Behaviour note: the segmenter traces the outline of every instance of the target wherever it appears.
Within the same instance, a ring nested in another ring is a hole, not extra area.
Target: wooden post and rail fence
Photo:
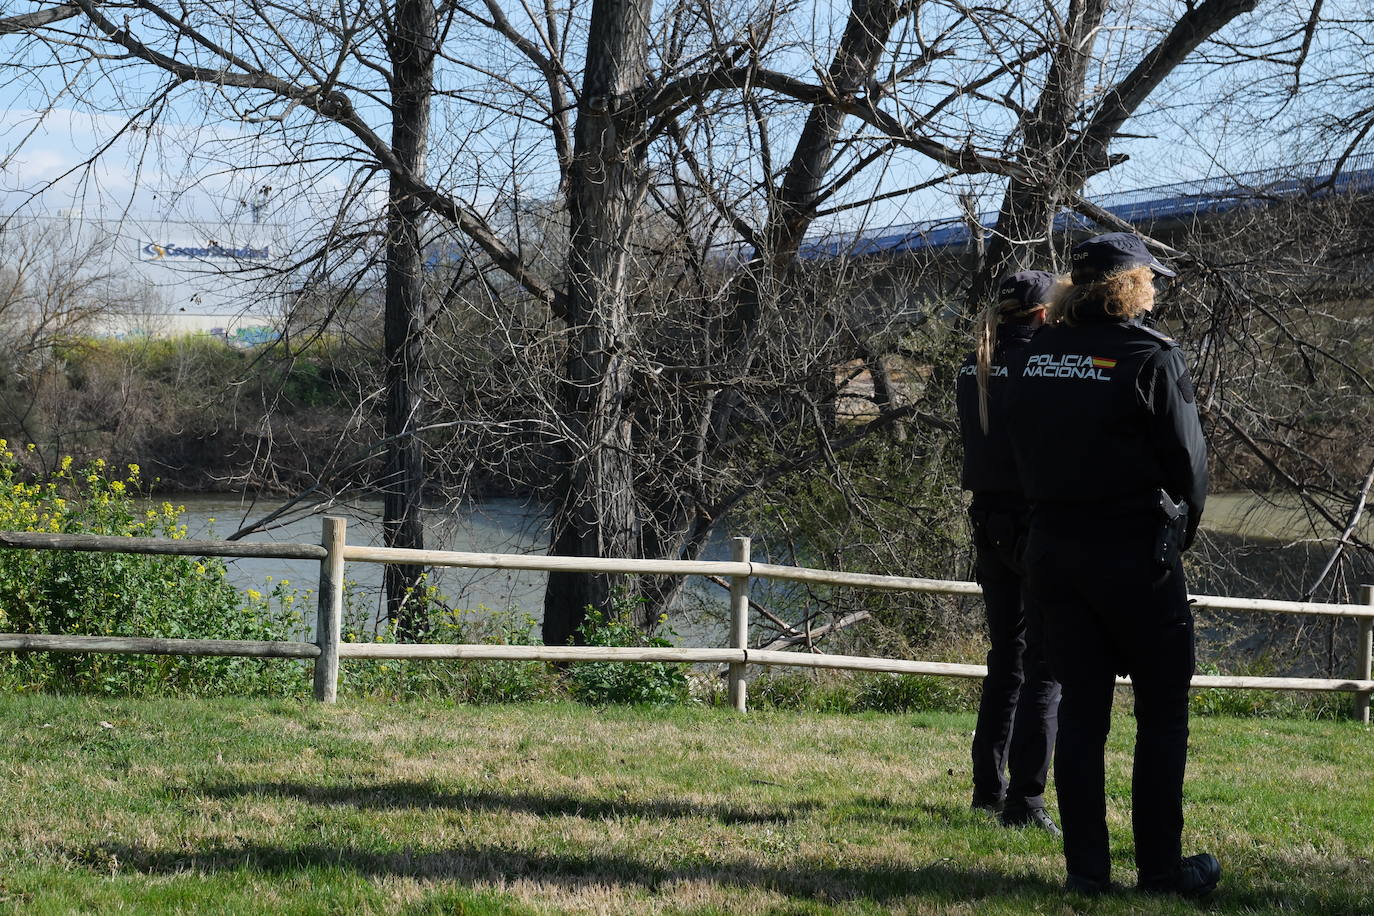
[[[24,634],[0,634],[0,650],[312,659],[315,698],[322,702],[335,702],[341,658],[516,660],[707,663],[727,665],[729,703],[740,712],[747,710],[746,665],[774,665],[975,678],[987,675],[982,665],[762,650],[748,647],[749,582],[755,578],[923,593],[977,595],[982,589],[973,582],[843,572],[752,562],[749,538],[733,538],[731,561],[704,561],[566,557],[399,549],[348,545],[344,518],[325,517],[321,543],[256,543],[0,531],[0,548],[316,560],[321,565],[315,642],[260,641]],[[349,561],[449,567],[720,577],[730,583],[729,647],[723,648],[634,648],[566,646],[347,643],[340,639],[345,565]],[[1192,687],[1353,692],[1356,696],[1355,717],[1368,725],[1374,682],[1374,586],[1363,586],[1359,605],[1191,595],[1194,607],[1217,610],[1350,617],[1358,621],[1358,669],[1351,679],[1197,675]]]

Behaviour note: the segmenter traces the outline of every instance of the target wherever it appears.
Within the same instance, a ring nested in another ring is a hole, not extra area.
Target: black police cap
[[[1074,284],[1094,282],[1124,271],[1141,267],[1149,267],[1158,275],[1169,277],[1177,276],[1176,272],[1159,262],[1150,252],[1140,237],[1129,233],[1116,232],[1099,235],[1078,244],[1071,251],[1071,277]]]
[[[1047,304],[1056,283],[1056,277],[1049,272],[1036,270],[1015,272],[1003,278],[999,285],[999,301],[1015,300],[1026,308]]]

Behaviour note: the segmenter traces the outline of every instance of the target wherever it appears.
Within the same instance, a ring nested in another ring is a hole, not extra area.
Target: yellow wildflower
[[[135,479],[139,477],[141,470],[139,465],[135,463],[127,464],[127,467],[131,478]]]
[[[63,473],[69,471],[73,462],[73,457],[69,455],[67,456],[63,456],[60,463],[60,469]]]
[[[248,589],[246,593],[249,599],[253,601],[258,601],[262,599],[262,593],[254,589]]]
[[[111,489],[117,494],[123,494],[125,491],[125,486],[124,482],[117,480],[111,482]]]
[[[31,452],[36,450],[36,443],[27,443],[26,449]]]

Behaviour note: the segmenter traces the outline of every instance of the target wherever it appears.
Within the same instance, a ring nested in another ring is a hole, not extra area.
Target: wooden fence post
[[[344,575],[343,549],[346,542],[346,518],[326,516],[323,520],[321,543],[328,553],[320,562],[316,640],[320,653],[314,664],[314,698],[319,702],[334,703],[337,697]]]
[[[1363,680],[1374,680],[1374,618],[1362,617],[1359,621],[1359,637],[1360,671],[1357,677]],[[1356,717],[1366,725],[1370,724],[1370,692],[1361,692],[1356,699]],[[1362,586],[1362,602],[1374,609],[1374,585]]]
[[[731,578],[730,597],[731,620],[730,625],[730,648],[743,650],[748,648],[749,578],[748,574]],[[731,662],[729,666],[728,679],[730,703],[735,710],[742,713],[747,710],[747,686],[744,678],[746,665],[742,662]],[[732,539],[732,561],[740,563],[750,563],[751,541],[749,537],[737,537]]]

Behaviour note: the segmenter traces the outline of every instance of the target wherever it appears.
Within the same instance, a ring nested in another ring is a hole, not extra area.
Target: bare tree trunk
[[[1082,177],[1075,182],[1067,173],[1073,151],[1071,130],[1085,98],[1085,79],[1096,36],[1109,5],[1107,0],[1071,0],[1041,95],[1034,109],[1022,121],[1022,144],[1018,159],[1030,176],[1028,180],[1010,178],[998,218],[997,225],[974,275],[970,291],[970,311],[976,312],[984,307],[999,278],[1007,272],[1025,267],[1035,251],[1049,251],[1052,223],[1058,204],[1081,185]]]
[[[1051,225],[1059,207],[1077,195],[1090,177],[1111,167],[1109,146],[1129,119],[1171,73],[1192,55],[1197,47],[1237,17],[1254,9],[1258,0],[1209,0],[1189,7],[1172,28],[1121,80],[1105,93],[1088,118],[1081,117],[1086,98],[1085,79],[1094,37],[1109,5],[1103,0],[1072,0],[1040,100],[1022,124],[1023,143],[1019,157],[1029,176],[1009,178],[995,233],[970,288],[970,307],[973,312],[987,304],[989,292],[1006,271],[1027,265],[1037,249],[1048,253]]]
[[[564,496],[553,525],[553,554],[585,557],[637,555],[640,548],[632,455],[633,435],[630,367],[625,357],[630,326],[626,285],[629,254],[625,243],[643,195],[643,118],[631,99],[647,74],[648,28],[652,4],[646,0],[595,0],[592,10],[585,71],[570,176],[570,247],[567,271],[568,316],[573,332],[562,393],[568,435],[562,469]],[[547,644],[565,644],[576,632],[588,607],[606,611],[619,576],[557,572],[549,574],[542,635]]]
[[[417,431],[422,424],[425,309],[422,268],[421,223],[425,208],[406,188],[402,176],[393,171],[390,177],[387,218],[384,347],[387,391],[384,435],[388,444],[382,481],[384,540],[387,547],[424,549],[422,506],[426,475],[422,441]],[[388,48],[395,67],[392,98],[392,146],[402,167],[417,180],[423,177],[430,119],[436,20],[432,0],[400,0]],[[388,565],[384,573],[388,615],[402,638],[417,638],[425,628],[418,603],[407,602],[424,571],[422,566]]]
[[[847,114],[831,105],[823,103],[813,106],[796,146],[770,213],[765,254],[779,274],[791,264],[798,248],[815,217],[815,202],[827,177]],[[864,96],[876,103],[880,90],[875,75],[901,11],[896,0],[853,0],[845,29],[829,70],[829,81],[842,99]]]

